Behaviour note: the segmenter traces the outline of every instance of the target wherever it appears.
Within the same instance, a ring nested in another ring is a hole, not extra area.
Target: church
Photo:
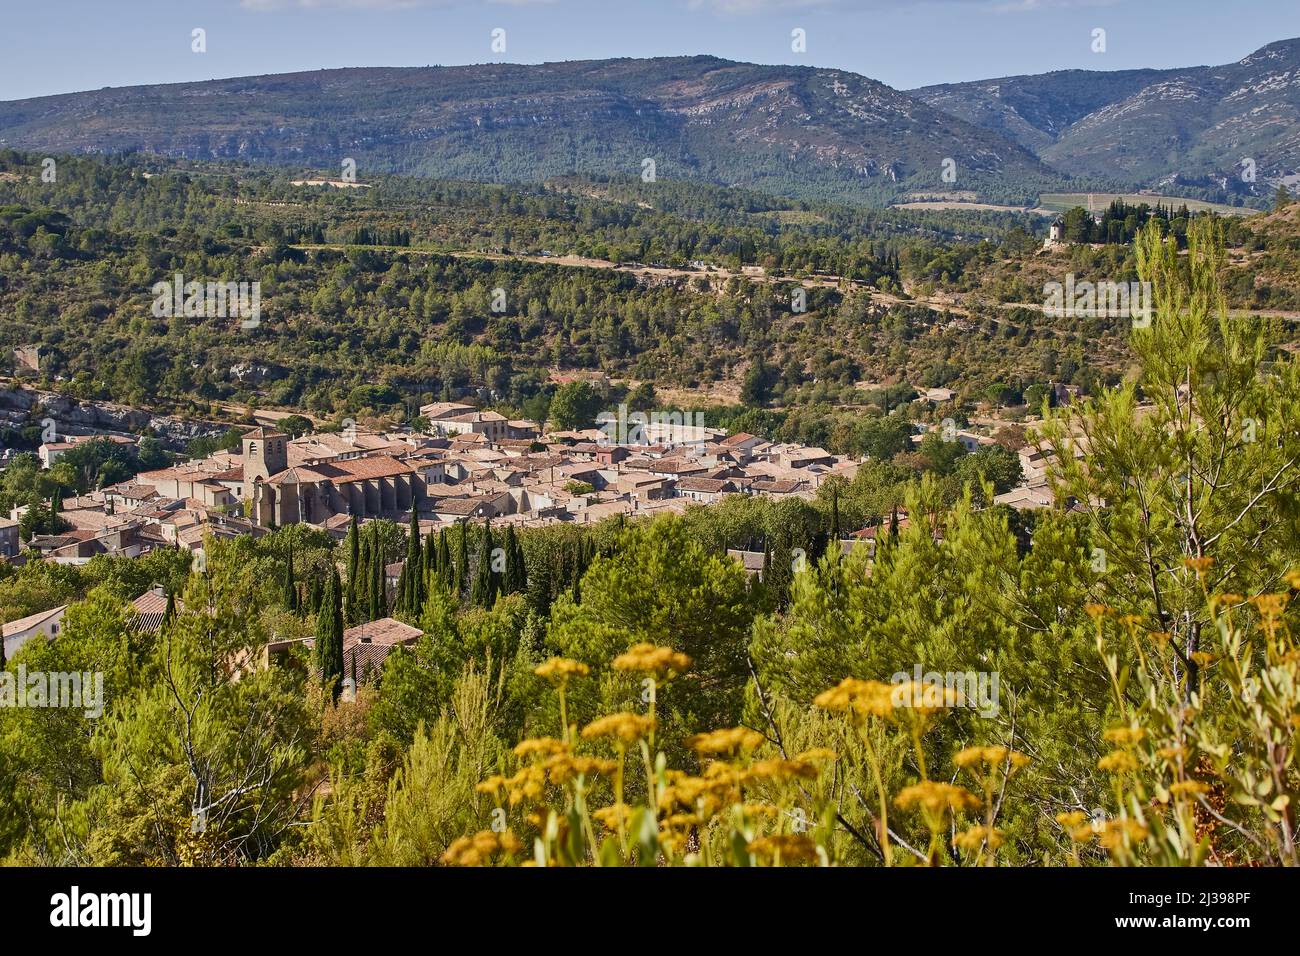
[[[266,528],[303,522],[321,525],[336,515],[354,515],[360,520],[368,518],[399,518],[424,504],[426,482],[416,467],[388,454],[351,459],[289,466],[289,437],[261,426],[243,435],[243,498],[250,503],[248,515],[255,524]]]

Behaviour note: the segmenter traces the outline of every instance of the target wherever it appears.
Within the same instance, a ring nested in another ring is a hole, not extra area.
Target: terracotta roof
[[[483,505],[483,500],[472,498],[449,498],[438,501],[434,507],[435,512],[456,515],[471,515]]]
[[[130,603],[138,613],[131,625],[136,631],[154,632],[160,630],[167,608],[167,598],[161,586],[157,586],[145,592]],[[176,605],[177,612],[183,610],[183,603],[177,598]]]
[[[337,485],[356,481],[415,474],[413,466],[387,455],[380,455],[371,457],[325,463],[309,467],[300,466],[284,470],[268,479],[271,484],[280,484],[292,482],[307,482],[330,481]]]
[[[11,636],[37,626],[49,618],[66,610],[69,605],[65,604],[21,618],[3,625],[3,636]]]
[[[268,430],[265,426],[258,426],[248,431],[243,433],[243,439],[259,440],[263,440],[275,438],[286,438],[287,436],[272,429]]]
[[[732,483],[727,480],[693,477],[685,477],[678,480],[676,488],[680,491],[684,491],[708,493],[720,493],[730,488],[734,490]]]
[[[356,644],[365,643],[388,646],[411,643],[423,635],[421,630],[389,617],[350,628],[344,631],[344,650]]]

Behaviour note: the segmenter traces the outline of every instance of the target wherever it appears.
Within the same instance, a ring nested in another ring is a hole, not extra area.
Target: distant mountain
[[[570,173],[640,176],[651,158],[657,176],[743,186],[787,196],[883,203],[911,189],[955,188],[941,177],[950,158],[960,187],[1003,201],[1025,202],[1065,181],[1021,144],[858,74],[833,69],[745,64],[706,57],[453,67],[348,69],[103,90],[0,103],[0,146],[63,152],[144,151],[193,158],[234,158],[337,170],[345,158],[355,158],[362,179],[368,169],[490,181],[535,181]]]
[[[1272,43],[1238,62],[1217,67],[1111,72],[1069,71],[921,88],[911,93],[936,108],[1019,142],[1056,169],[1074,176],[1112,178],[1134,187],[1207,187],[1228,193],[1266,195],[1280,182],[1300,183],[1300,38]],[[1241,178],[1246,158],[1254,161],[1256,178],[1253,184]]]

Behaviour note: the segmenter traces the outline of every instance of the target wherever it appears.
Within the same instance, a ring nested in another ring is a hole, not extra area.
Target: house
[[[19,522],[0,517],[0,557],[16,557],[20,552]]]
[[[967,452],[973,453],[983,446],[996,444],[996,442],[990,437],[966,430],[959,430],[956,435],[957,440],[963,445]]]
[[[61,605],[52,609],[40,612],[5,624],[2,629],[5,660],[10,660],[17,651],[29,640],[38,635],[42,635],[51,640],[60,633],[63,618],[68,606]]]
[[[435,424],[445,435],[461,435],[470,433],[484,436],[489,441],[509,437],[509,422],[502,414],[492,411],[473,411],[440,420]]]
[[[814,446],[810,447],[794,445],[784,447],[779,457],[787,467],[797,469],[808,468],[815,465],[830,465],[834,463],[835,457],[825,450]]]
[[[925,401],[935,405],[947,403],[953,401],[956,397],[956,391],[947,388],[937,387],[927,389],[922,396]]]
[[[388,656],[398,647],[413,645],[424,632],[419,629],[388,617],[344,630],[344,676],[357,682],[378,677]]]
[[[1005,493],[995,496],[993,500],[993,505],[1006,505],[1016,510],[1031,510],[1044,509],[1053,507],[1055,502],[1053,492],[1046,484],[1033,487],[1020,486],[1012,489]]]
[[[93,434],[81,436],[66,436],[62,442],[51,442],[42,444],[38,450],[38,455],[44,468],[48,469],[64,454],[80,445],[96,440],[107,441],[120,446],[135,448],[138,439],[130,436],[103,434]]]
[[[527,419],[508,420],[506,431],[509,439],[530,440],[538,438],[542,432],[540,426],[537,422]]]
[[[764,439],[749,433],[741,432],[722,439],[718,444],[737,461],[743,463],[747,461],[756,454],[756,450],[767,443]]]
[[[421,406],[419,411],[421,416],[432,424],[450,418],[475,411],[474,406],[466,404],[453,402],[438,402]]]
[[[165,618],[168,604],[168,598],[162,586],[155,586],[142,594],[131,602],[131,606],[136,612],[136,616],[129,626],[135,631],[153,633],[160,631]],[[174,609],[178,612],[184,609],[183,603],[176,599]]]
[[[717,501],[727,494],[736,493],[737,489],[733,481],[689,476],[678,479],[676,486],[677,496],[689,499],[701,503],[712,503]]]

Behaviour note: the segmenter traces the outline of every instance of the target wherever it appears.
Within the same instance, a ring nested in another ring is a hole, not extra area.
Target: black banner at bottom
[[[759,938],[779,928],[804,929],[869,920],[873,939],[915,939],[923,927],[976,930],[984,922],[1018,934],[1045,930],[1077,939],[1144,934],[1179,938],[1195,933],[1226,942],[1257,930],[1281,931],[1300,884],[1295,871],[1255,869],[983,869],[979,870],[869,869],[642,870],[420,869],[196,869],[0,869],[7,943],[44,937],[111,940],[128,946],[201,940],[206,943],[339,943],[382,926],[386,932],[427,928],[430,924],[517,939],[520,933],[544,934],[552,940],[569,924],[576,936],[588,934],[591,921],[645,926],[645,932],[674,937],[698,929]]]

